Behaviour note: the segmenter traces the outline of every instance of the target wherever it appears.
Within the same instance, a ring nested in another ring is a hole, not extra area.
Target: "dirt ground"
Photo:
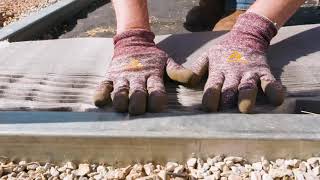
[[[21,18],[26,16],[32,12],[36,11],[45,7],[58,1],[59,0],[1,0],[0,3],[0,27],[6,26],[12,22],[16,21]]]

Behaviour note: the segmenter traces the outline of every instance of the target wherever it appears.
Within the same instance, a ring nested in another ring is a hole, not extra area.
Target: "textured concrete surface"
[[[85,38],[83,39],[68,39],[47,41],[23,42],[8,44],[2,43],[0,62],[2,65],[0,69],[0,93],[1,97],[0,110],[50,110],[73,111],[113,111],[111,108],[97,110],[91,100],[96,84],[102,80],[113,51],[112,39],[106,38]],[[264,96],[259,96],[255,112],[282,113],[297,113],[303,110],[319,113],[319,109],[313,108],[313,104],[319,104],[320,89],[319,56],[320,41],[315,41],[320,29],[318,25],[299,26],[283,28],[272,42],[269,55],[272,70],[276,77],[286,86],[288,98],[282,106],[275,108],[267,105]],[[179,62],[187,66],[205,50],[219,41],[226,32],[204,32],[200,33],[168,35],[157,37],[158,45]],[[169,105],[168,112],[180,111],[185,112],[192,111],[197,112],[201,110],[202,84],[198,88],[192,89],[167,81],[167,90],[169,98]],[[303,99],[308,102],[311,97],[315,103],[304,103]],[[298,97],[301,101],[295,101]],[[236,108],[232,111],[237,112]]]

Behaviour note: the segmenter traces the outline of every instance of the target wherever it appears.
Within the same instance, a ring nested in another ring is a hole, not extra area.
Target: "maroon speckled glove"
[[[164,69],[166,68],[169,76],[174,80],[183,81],[179,76],[190,75],[191,72],[185,73],[186,70],[181,66],[177,64],[163,51],[156,47],[154,41],[155,35],[149,31],[136,29],[127,31],[115,36],[114,39],[114,54],[106,75],[105,79],[97,88],[94,98],[94,102],[96,106],[101,107],[107,104],[111,101],[111,92],[113,92],[113,98],[112,100],[115,110],[119,112],[128,112],[133,115],[143,114],[147,109],[151,112],[157,112],[161,111],[166,107],[167,99],[163,82]],[[175,76],[176,71],[179,75]]]
[[[248,113],[251,112],[255,104],[258,89],[257,85],[260,80],[262,89],[267,96],[271,104],[280,105],[283,101],[284,96],[283,89],[280,83],[276,82],[275,78],[271,73],[267,62],[266,53],[272,38],[277,34],[277,30],[274,24],[266,18],[251,12],[247,12],[239,17],[233,28],[220,43],[212,48],[201,56],[192,66],[191,70],[195,73],[192,79],[198,79],[209,70],[208,79],[204,88],[204,92],[202,102],[205,110],[210,111],[217,111],[220,104],[220,108],[235,106],[238,97],[238,107],[240,112]]]

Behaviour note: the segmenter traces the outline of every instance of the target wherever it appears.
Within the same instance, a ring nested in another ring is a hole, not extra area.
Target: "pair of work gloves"
[[[187,84],[193,84],[199,81],[202,76],[208,72],[208,78],[204,88],[202,103],[204,110],[211,112],[238,104],[239,111],[245,113],[250,113],[254,107],[258,90],[258,84],[260,84],[263,91],[268,98],[270,103],[274,105],[280,105],[283,101],[284,97],[283,88],[279,82],[277,82],[271,72],[267,62],[266,53],[271,40],[277,33],[277,28],[271,21],[266,18],[251,12],[247,12],[240,16],[233,28],[218,45],[214,46],[197,59],[189,69],[179,65],[163,51],[156,46],[154,42],[155,35],[152,32],[144,30],[130,30],[114,36],[114,55],[104,81],[99,86],[94,97],[94,102],[96,106],[101,107],[112,101],[114,109],[119,112],[128,112],[133,115],[142,114],[147,111],[152,112],[160,112],[166,107],[167,99],[163,80],[164,72],[173,80]]]

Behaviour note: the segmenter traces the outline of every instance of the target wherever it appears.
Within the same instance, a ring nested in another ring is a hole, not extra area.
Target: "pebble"
[[[294,175],[294,178],[297,180],[304,180],[305,179],[303,173],[299,170],[295,170],[293,171]]]
[[[263,174],[262,176],[262,180],[273,180],[272,176],[269,174]]]
[[[28,15],[33,12],[38,11],[41,9],[57,2],[57,0],[7,0],[1,0],[0,3],[0,27],[5,26],[22,18]]]
[[[269,171],[270,167],[270,165],[269,161],[268,161],[264,159],[265,160],[262,160],[261,164],[262,162],[262,166],[263,170],[268,171]]]
[[[151,175],[143,177],[138,178],[135,180],[155,180],[159,179],[158,175],[154,174],[152,175]]]
[[[228,180],[242,180],[241,176],[237,175],[234,175],[232,174],[228,176]]]
[[[316,166],[318,167],[314,167],[312,170],[312,171],[315,176],[319,176],[320,174],[320,166]]]
[[[250,180],[261,180],[262,178],[260,173],[258,172],[251,172],[250,176]]]
[[[161,180],[169,180],[170,178],[170,177],[165,170],[160,170],[160,173],[159,171],[158,175]]]
[[[67,169],[70,169],[75,170],[77,168],[75,164],[73,162],[69,161],[67,162],[66,163],[64,167]]]
[[[212,158],[207,158],[207,164],[211,166],[215,166],[213,165],[217,162]]]
[[[299,164],[299,168],[298,169],[303,172],[307,172],[307,166],[306,162],[303,162]]]
[[[252,166],[253,170],[257,171],[261,171],[263,169],[262,162],[255,162],[257,163],[253,163]]]
[[[40,164],[36,162],[30,162],[32,163],[28,163],[27,166],[27,170],[36,170],[36,168],[40,166]]]
[[[53,167],[51,167],[50,172],[51,175],[55,177],[58,177],[59,175],[59,171]]]
[[[195,168],[197,161],[197,159],[195,158],[190,158],[187,162],[187,166],[190,167]]]
[[[191,160],[184,165],[174,162],[168,162],[165,167],[158,164],[149,163],[143,164],[134,164],[123,168],[117,167],[86,163],[76,164],[69,161],[62,166],[57,166],[48,162],[42,166],[37,162],[28,163],[25,161],[20,161],[17,165],[13,162],[0,163],[0,180],[8,179],[13,180],[17,179],[54,180],[72,180],[76,179],[87,180],[99,180],[110,179],[114,180],[118,179],[135,180],[195,180],[199,179],[212,180],[278,180],[319,180],[320,172],[319,157],[314,157],[304,161],[297,159],[278,159],[273,162],[261,157],[261,161],[252,163],[248,162],[244,159],[233,155],[216,162],[216,158],[207,158],[205,162],[199,158],[191,158],[194,163],[190,167]]]
[[[224,166],[227,165],[223,162],[219,162],[215,163],[216,168],[217,167],[222,171]]]
[[[274,178],[281,178],[287,176],[292,176],[293,174],[291,170],[285,169],[275,169],[271,168],[269,171],[269,174]]]
[[[197,161],[197,168],[200,169],[203,167],[204,163],[204,161],[200,158],[198,158]]]
[[[184,167],[183,165],[180,165],[174,169],[173,173],[178,174],[182,174],[183,173],[185,168]]]
[[[105,175],[107,172],[106,167],[102,165],[101,165],[97,167],[96,170],[99,174]]]
[[[166,168],[165,169],[170,172],[173,172],[176,167],[178,167],[178,164],[174,162],[169,162],[166,164]]]
[[[275,162],[278,167],[283,167],[285,162],[285,160],[283,159],[277,159],[276,162]]]
[[[225,162],[225,163],[227,167],[231,167],[233,164],[234,166],[234,162],[230,160],[226,161]]]
[[[148,174],[148,176],[152,174],[155,168],[153,164],[151,163],[147,163],[149,164],[145,164],[144,167],[144,169],[147,176]]]
[[[79,164],[79,168],[75,171],[75,175],[78,176],[83,176],[89,173],[90,173],[90,165],[88,164]]]
[[[227,156],[224,160],[224,162],[231,161],[234,163],[240,163],[244,160],[243,159],[242,157],[230,156],[228,158]]]
[[[311,165],[313,167],[317,167],[315,166],[319,165],[319,158],[317,157],[311,157],[313,158],[309,158],[307,161],[307,163]]]
[[[204,163],[202,167],[203,170],[206,171],[210,169],[211,165],[207,164],[209,163]]]

